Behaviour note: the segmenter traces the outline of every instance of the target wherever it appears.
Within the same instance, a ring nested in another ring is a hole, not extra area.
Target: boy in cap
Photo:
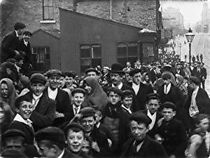
[[[99,72],[94,68],[89,68],[87,69],[86,69],[85,73],[87,77],[93,77],[97,78],[99,74]]]
[[[16,23],[15,23],[14,27],[14,31],[11,32],[4,37],[1,44],[1,63],[5,62],[6,60],[10,58],[14,58],[16,55],[20,55],[20,51],[19,53],[18,48],[20,44],[19,36],[22,35],[23,29],[26,27],[25,24],[18,22]]]
[[[163,117],[163,119],[159,121],[159,126],[158,124],[157,132],[155,136],[156,139],[161,142],[165,149],[167,153],[170,157],[184,157],[184,152],[187,146],[187,137],[186,132],[184,128],[184,126],[181,121],[180,121],[175,118],[176,112],[176,107],[174,103],[170,102],[165,102],[164,104],[163,102],[161,109]]]
[[[110,155],[110,149],[108,139],[104,133],[99,130],[100,129],[95,127],[96,121],[95,110],[91,107],[86,107],[82,109],[80,113],[81,113],[81,115],[80,122],[83,127],[85,132],[85,136],[90,137],[92,140],[92,148],[96,151],[94,156],[101,157],[109,157]]]
[[[20,44],[18,50],[21,54],[21,55],[23,58],[24,59],[22,69],[22,73],[27,76],[29,76],[31,72],[32,67],[31,56],[32,52],[31,51],[30,39],[32,35],[32,33],[28,31],[24,31],[23,33],[23,37],[20,41]]]
[[[147,116],[144,114],[140,112],[136,112],[132,114],[130,118],[130,129],[132,137],[128,140],[126,142],[123,146],[123,149],[121,154],[121,158],[137,157],[152,158],[167,158],[167,155],[162,145],[157,142],[153,140],[148,136],[147,137],[148,130],[148,126],[151,122],[151,119]]]
[[[53,124],[55,126],[63,128],[66,124],[66,123],[70,121],[72,112],[70,106],[70,100],[69,96],[67,92],[59,88],[59,80],[62,74],[63,73],[59,70],[55,69],[50,69],[46,74],[46,75],[48,78],[48,83],[49,83],[47,87],[46,92],[49,98],[50,98],[55,101],[56,101],[56,117]]]
[[[68,151],[65,148],[66,144],[65,142],[66,140],[64,132],[60,129],[56,127],[50,127],[52,126],[39,130],[35,135],[35,138],[38,144],[39,149],[42,156],[48,158],[71,158],[72,156],[72,154]]]
[[[34,130],[36,131],[38,130],[46,127],[52,125],[53,121],[55,118],[55,112],[56,108],[55,101],[54,101],[48,97],[46,93],[44,91],[46,87],[46,83],[47,81],[44,75],[40,73],[35,73],[31,75],[30,82],[30,91],[24,95],[26,97],[31,99],[32,103],[34,106],[34,110],[32,113],[30,118],[33,123]]]

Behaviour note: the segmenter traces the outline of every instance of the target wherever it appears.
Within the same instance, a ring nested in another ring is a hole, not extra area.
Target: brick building
[[[6,34],[13,29],[14,23],[18,21],[26,24],[29,31],[34,32],[41,29],[42,30],[53,35],[56,33],[57,37],[62,39],[60,25],[60,15],[59,8],[60,8],[76,12],[93,16],[104,19],[108,19],[111,21],[117,22],[129,25],[140,28],[146,28],[155,31],[159,32],[161,25],[161,17],[158,10],[159,6],[159,0],[35,0],[3,0],[1,7],[1,38]],[[51,63],[50,67],[55,67],[65,69],[65,67],[61,66],[63,61],[58,61],[58,63],[52,62],[48,62]],[[34,46],[33,40],[32,36],[32,46]],[[64,49],[59,46],[59,50]],[[36,41],[36,49],[38,45]]]

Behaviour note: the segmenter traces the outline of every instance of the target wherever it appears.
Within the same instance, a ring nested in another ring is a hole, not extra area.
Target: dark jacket
[[[137,95],[135,95],[134,99],[134,103],[132,108],[133,112],[135,112],[139,110],[145,110],[145,106],[147,98],[147,95],[151,93],[153,93],[153,89],[151,85],[147,85],[142,83],[140,83],[140,87],[138,91]]]
[[[60,113],[63,113],[64,114],[64,118],[57,118],[55,119],[53,124],[58,127],[62,127],[67,123],[65,122],[69,122],[72,117],[72,111],[70,107],[71,106],[69,96],[67,92],[63,90],[59,89],[58,88],[58,92],[57,95],[55,99],[56,103],[56,111]],[[46,89],[46,93],[48,94],[48,92]]]
[[[169,121],[164,121],[164,119],[162,123],[159,128],[158,126],[157,132],[163,139],[162,145],[163,145],[165,149],[169,156],[171,155],[175,155],[178,158],[183,158],[184,156],[184,152],[187,146],[187,138],[186,133],[184,129],[184,125],[178,120],[174,118],[173,119]]]
[[[121,156],[121,158],[166,158],[168,157],[162,145],[153,140],[148,136],[147,135],[144,139],[144,141],[139,151],[137,152],[133,149],[135,148],[134,145],[133,146],[135,140],[132,138],[130,139],[124,144]]]
[[[9,58],[14,58],[16,54],[15,51],[15,50],[19,50],[18,49],[20,42],[19,38],[16,35],[15,31],[8,33],[3,39],[1,45],[1,62],[3,62],[7,60]]]
[[[42,128],[44,128],[48,126],[52,125],[53,122],[55,118],[55,112],[56,108],[55,101],[54,101],[47,96],[44,92],[38,103],[34,111],[33,111],[31,116],[30,119],[33,123],[34,130],[36,131]],[[24,96],[31,97],[29,98],[33,99],[32,93],[30,92],[29,92]]]

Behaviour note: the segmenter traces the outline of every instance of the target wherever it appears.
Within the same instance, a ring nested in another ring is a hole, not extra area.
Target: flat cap
[[[40,73],[35,73],[31,75],[30,79],[30,83],[41,83],[45,85],[47,81],[44,75]]]
[[[81,109],[80,112],[82,116],[81,118],[90,117],[91,116],[95,116],[96,111],[95,110],[94,108],[90,107],[85,107]]]
[[[113,92],[117,94],[122,97],[123,93],[122,90],[119,89],[115,87],[110,87],[109,89],[108,87],[107,94],[110,94],[108,93]]]
[[[139,69],[134,69],[130,71],[129,75],[132,76],[133,76],[137,73],[141,72],[141,70]]]
[[[60,70],[56,69],[52,69],[50,70],[49,70],[45,73],[47,77],[56,76],[62,76],[62,72]]]
[[[151,122],[151,119],[145,114],[139,111],[134,113],[130,116],[129,120],[130,119],[131,122],[133,120],[138,122],[139,123],[144,123],[148,126]]]
[[[146,98],[147,100],[148,101],[152,99],[159,99],[159,94],[157,93],[149,93]]]
[[[20,22],[16,22],[18,23],[15,23],[14,28],[16,30],[23,29],[27,26],[26,25]]]
[[[89,68],[85,70],[85,74],[89,73],[90,72],[95,72],[98,76],[99,72],[94,68]]]
[[[23,35],[31,37],[32,35],[33,34],[29,31],[25,31],[24,30]]]
[[[26,137],[25,133],[20,130],[16,129],[9,129],[7,130],[3,133],[2,138],[3,140],[10,137],[18,137],[19,136],[25,138]]]
[[[165,108],[169,108],[173,110],[174,111],[176,111],[176,105],[172,102],[166,101],[168,102],[164,102],[161,106],[161,109]]]
[[[60,144],[65,144],[66,139],[65,138],[64,132],[59,128],[55,127],[47,127],[43,129],[42,129],[37,132],[36,131],[35,137],[36,141],[48,140],[49,141],[56,142]]]
[[[200,79],[199,78],[195,76],[191,76],[189,79],[189,81],[195,83],[196,85],[200,85]]]
[[[76,93],[84,93],[82,94],[86,95],[86,91],[82,88],[76,88],[74,89],[73,89],[72,93],[71,91],[72,96]]]

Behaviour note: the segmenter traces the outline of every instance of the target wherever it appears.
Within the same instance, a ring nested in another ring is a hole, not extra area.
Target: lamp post
[[[189,44],[189,65],[191,65],[191,44],[194,38],[195,34],[194,35],[191,29],[192,28],[189,28],[188,33],[185,34],[187,41]]]

